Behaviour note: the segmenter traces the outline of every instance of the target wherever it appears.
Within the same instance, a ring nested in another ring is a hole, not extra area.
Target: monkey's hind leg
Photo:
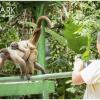
[[[33,72],[34,74],[34,65],[33,61],[34,63],[36,59],[36,55],[34,51],[35,50],[31,51],[30,57],[29,58],[27,62],[28,64],[29,73],[31,76]]]
[[[34,65],[33,61],[28,61],[28,66],[27,67],[29,71],[28,71],[31,76],[34,72]]]
[[[41,71],[43,73],[41,74],[46,74],[46,72],[44,68],[38,63],[34,62],[34,68],[35,68]]]
[[[26,62],[20,57],[17,58],[16,56],[17,64],[21,65],[20,66],[21,78],[24,79],[24,76],[27,75]]]
[[[31,71],[32,73],[32,68],[29,67],[31,67],[28,61],[26,63],[27,74],[26,75],[27,80],[30,80],[31,78],[31,74],[33,73],[30,74]]]
[[[23,79],[24,79],[24,78],[25,74],[24,76],[22,69],[23,71],[23,66],[20,65],[20,78]]]

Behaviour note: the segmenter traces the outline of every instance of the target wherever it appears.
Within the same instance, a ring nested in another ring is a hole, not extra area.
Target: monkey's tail
[[[41,28],[42,21],[45,20],[47,23],[48,27],[51,27],[51,23],[50,19],[46,16],[40,16],[37,21],[37,28]]]
[[[51,23],[50,19],[46,16],[40,16],[37,21],[37,27],[33,33],[33,37],[31,39],[32,44],[36,45],[37,42],[40,36],[41,30],[42,21],[45,20],[47,23],[48,27],[51,27]]]

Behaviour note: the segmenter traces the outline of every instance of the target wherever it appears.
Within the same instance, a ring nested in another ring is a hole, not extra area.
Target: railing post
[[[45,66],[45,39],[44,28],[44,24],[42,24],[43,27],[42,28],[40,38],[38,44],[38,61],[44,68]],[[49,99],[49,95],[47,89],[48,91],[48,87],[44,86],[46,85],[44,80],[43,83],[43,94],[42,92],[43,99]],[[39,11],[38,16],[36,17],[38,17],[44,14],[44,5],[43,3],[40,7],[40,10],[38,7]]]
[[[43,82],[43,87],[42,98],[45,99],[49,99],[48,87],[45,86],[45,79]]]

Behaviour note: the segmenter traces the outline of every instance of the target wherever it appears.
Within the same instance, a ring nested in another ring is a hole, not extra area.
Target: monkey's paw
[[[24,75],[21,75],[20,78],[24,80]]]
[[[27,80],[31,80],[31,76],[29,74],[27,75],[26,76]]]

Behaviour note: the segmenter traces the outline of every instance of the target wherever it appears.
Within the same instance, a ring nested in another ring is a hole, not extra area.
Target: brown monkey
[[[37,25],[37,26],[33,33],[33,35],[29,40],[29,42],[36,46],[37,43],[39,39],[41,33],[41,29],[42,21],[45,20],[50,28],[51,26],[51,22],[49,18],[45,16],[41,16],[38,18]],[[34,58],[35,54],[35,53],[36,52],[32,51],[31,52],[28,62],[29,60],[28,64],[30,68],[31,69],[32,69],[33,63],[32,62]],[[36,63],[36,60],[34,63],[34,67],[37,69],[41,70],[43,74],[44,72],[45,74],[45,71],[40,65]],[[30,73],[32,73],[32,70],[30,70]]]
[[[7,48],[5,48],[8,53],[9,53],[10,59],[11,60],[13,61],[16,66],[16,64],[20,65],[21,77],[22,78],[24,78],[25,74],[27,78],[29,77],[27,73],[27,69],[25,60],[23,58],[25,54],[24,53],[24,52],[18,50],[14,50],[9,47]],[[2,49],[1,52],[4,53],[5,53],[4,49]]]
[[[25,49],[22,49],[22,47],[18,45],[20,45],[20,42],[12,42],[11,45],[10,45],[12,49],[15,49],[15,50],[17,49],[25,53],[25,57],[24,58],[26,57],[26,54],[29,54],[29,51],[31,56],[31,52],[35,54],[32,55],[32,58],[31,61],[30,61],[30,56],[28,55],[29,59],[27,58],[27,66],[26,67],[28,67],[28,70],[31,75],[33,70],[34,71],[34,68],[42,71],[41,72],[44,74],[45,73],[45,70],[40,65],[41,65],[35,62],[37,61],[37,55],[38,53],[37,53],[37,50],[36,47],[32,45],[32,46],[29,47],[29,46],[25,48],[23,47]],[[29,61],[32,62],[32,64],[33,66],[31,67],[31,66],[29,66]],[[30,50],[28,49],[27,51],[25,50],[26,48],[30,48]],[[29,43],[29,42],[28,42]],[[31,44],[30,44],[31,45]],[[21,48],[20,48],[21,47]],[[30,47],[31,47],[31,48]],[[25,59],[24,59],[25,60]]]
[[[1,70],[3,65],[5,61],[6,60],[12,60],[13,61],[12,57],[11,57],[8,49],[6,48],[4,48],[0,50],[0,68]],[[39,65],[41,64],[35,63],[34,64],[35,66],[34,67],[39,70],[43,72],[41,73],[45,73],[45,70]],[[30,79],[30,76],[27,75],[27,79]],[[25,70],[25,68],[24,70],[22,66],[21,68],[21,71]],[[21,78],[23,78],[23,74],[21,74]],[[26,64],[28,65],[27,61]],[[22,63],[21,61],[20,63]],[[24,73],[26,73],[25,71]],[[14,61],[14,63],[15,63],[15,62]],[[30,74],[30,73],[29,72],[29,74]]]
[[[35,62],[37,61],[34,61],[34,57],[36,57],[38,56],[34,56],[37,54],[34,52],[38,51],[35,49],[35,51],[33,50],[31,50],[30,55],[27,62],[26,63],[25,62],[22,58],[24,57],[24,59],[26,55],[24,54],[26,53],[19,50],[15,49],[17,50],[15,50],[10,47],[8,47],[7,50],[10,56],[10,57],[13,61],[15,63],[19,64],[21,67],[22,72],[21,76],[28,74],[29,73],[32,73],[33,66],[34,67],[42,71],[42,73],[45,73],[44,69],[41,67],[40,66],[40,65]],[[40,16],[37,22],[37,27],[33,33],[33,34],[32,38],[28,40],[24,40],[24,41],[25,42],[21,41],[17,44],[20,46],[21,44],[22,49],[24,47],[29,43],[30,44],[31,42],[31,44],[36,46],[36,44],[38,40],[40,35],[41,29],[42,20],[46,20],[47,21],[49,26],[51,25],[51,22],[48,17],[44,16]],[[28,69],[29,67],[29,72],[27,73],[27,69],[26,64],[27,63]],[[3,52],[4,54],[4,51]]]
[[[0,50],[0,60],[1,58],[0,69],[1,69],[4,63],[4,61],[8,59],[8,60],[12,60],[14,63],[15,64],[19,64],[20,65],[21,77],[22,78],[24,78],[25,74],[28,80],[30,77],[27,73],[26,61],[25,63],[24,59],[21,58],[24,56],[24,53],[17,53],[20,51],[9,49],[11,48],[4,48]],[[13,52],[13,56],[12,54]],[[19,55],[18,56],[18,54],[19,54]]]
[[[0,50],[0,69],[1,69],[4,63],[4,61],[8,59],[8,60],[12,60],[16,66],[16,64],[19,64],[20,65],[21,77],[22,78],[24,78],[25,74],[26,76],[26,77],[29,81],[30,77],[30,71],[28,66],[28,62],[23,59],[24,53],[24,51],[21,51],[19,54],[19,50],[15,49],[17,50],[14,50],[10,48],[4,48]],[[17,47],[16,45],[14,48]],[[42,68],[38,69],[41,70],[41,69]],[[14,53],[13,55],[11,54]],[[14,44],[13,43],[13,45],[14,45]],[[26,65],[27,65],[27,66],[26,67]],[[34,68],[34,67],[33,66],[33,68]],[[31,70],[32,70],[32,69],[31,68]]]
[[[0,50],[0,71],[2,68],[4,64],[4,63],[7,59],[10,60],[14,62],[14,64],[19,64],[20,65],[20,68],[21,70],[20,71],[21,71],[21,78],[24,78],[24,75],[26,75],[28,80],[29,79],[29,75],[26,73],[27,72],[27,69],[25,69],[26,68],[26,64],[25,61],[22,59],[22,57],[24,55],[24,53],[18,53],[18,54],[20,54],[20,55],[17,55],[17,51],[12,50],[10,48],[4,48]],[[15,57],[13,57],[14,55]],[[13,53],[13,56],[12,53]],[[24,67],[25,67],[25,68]]]
[[[41,31],[41,25],[43,20],[46,20],[48,24],[48,26],[51,26],[51,22],[48,17],[44,16],[40,16],[37,22],[37,27],[33,33],[33,35],[31,39],[18,42],[18,44],[19,46],[24,48],[28,42],[30,44],[31,42],[31,44],[36,46],[36,44],[38,41]],[[30,71],[28,72],[31,73],[32,73],[34,69],[34,67],[41,70],[43,74],[44,73],[45,73],[44,69],[39,66],[41,65],[37,64],[36,65],[37,57],[37,49],[33,49],[35,50],[31,50],[30,55],[27,62],[28,63],[28,67]]]
[[[31,44],[30,42],[26,41],[22,41],[20,42],[12,42],[10,45],[11,49],[15,50],[19,50],[25,53],[23,54],[26,55],[22,58],[26,61],[29,57],[32,49],[33,50],[35,51],[36,47],[36,46]]]
[[[27,63],[27,67],[26,65],[27,68],[27,72],[28,74],[33,72],[32,71],[34,71],[34,62],[38,61],[37,60],[37,51],[36,46],[32,45],[30,42],[24,41],[20,41],[22,42],[12,42],[10,46],[12,48],[10,49],[17,50],[21,50],[19,51],[24,52],[24,57],[21,59],[24,59]],[[31,52],[35,54],[34,55],[33,54],[31,59],[30,60],[31,54]],[[31,66],[30,64],[31,62]],[[30,71],[31,71],[31,72],[30,72]]]

